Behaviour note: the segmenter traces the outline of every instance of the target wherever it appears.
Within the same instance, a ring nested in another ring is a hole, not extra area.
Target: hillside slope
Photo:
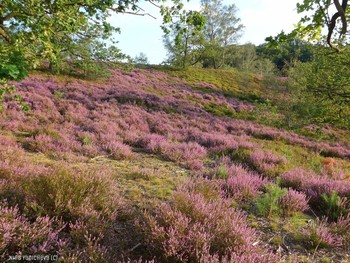
[[[138,69],[130,72],[114,70],[108,80],[94,82],[40,74],[34,74],[16,85],[18,92],[31,109],[28,113],[21,111],[16,102],[7,102],[0,118],[0,221],[4,228],[0,235],[0,261],[20,253],[27,255],[41,254],[58,256],[62,262],[120,262],[153,260],[158,262],[319,262],[322,257],[329,262],[348,261],[350,215],[350,180],[350,144],[344,139],[337,143],[325,140],[320,141],[280,129],[262,125],[256,101],[262,100],[267,91],[262,81],[253,76],[227,71],[197,71],[197,75],[186,72],[170,72]]]

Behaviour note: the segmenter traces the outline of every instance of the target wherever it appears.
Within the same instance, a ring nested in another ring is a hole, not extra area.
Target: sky
[[[277,34],[283,30],[287,32],[291,31],[299,19],[296,10],[296,4],[299,0],[224,0],[225,5],[235,4],[238,10],[237,14],[245,28],[242,37],[238,42],[239,44],[252,43],[258,45],[264,43],[264,39],[269,36]],[[110,19],[111,25],[121,28],[121,34],[114,36],[119,41],[118,46],[125,54],[135,57],[141,53],[145,53],[150,63],[155,64],[159,64],[165,60],[167,54],[163,44],[163,32],[160,27],[162,20],[158,9],[145,1],[140,6],[148,13],[155,17],[155,19],[150,16],[139,16],[124,14],[115,14]],[[200,0],[190,0],[190,2],[185,2],[186,9],[200,10]]]

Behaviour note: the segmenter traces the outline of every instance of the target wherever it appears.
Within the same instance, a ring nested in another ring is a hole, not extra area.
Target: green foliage
[[[209,103],[204,105],[204,109],[208,112],[213,114],[217,116],[222,116],[233,117],[235,116],[235,112],[232,108],[227,105],[223,104],[224,105],[219,105],[211,102]]]
[[[342,46],[345,45],[348,38],[348,29],[349,15],[348,1],[344,0],[340,4],[339,0],[332,1],[328,0],[304,0],[297,4],[297,12],[300,14],[304,13],[306,15],[302,17],[293,31],[287,34],[283,31],[275,37],[268,37],[266,40],[273,45],[278,45],[279,43],[294,39],[297,37],[301,39],[307,39],[310,41],[326,42],[331,47],[337,50]],[[323,29],[327,27],[327,36],[323,35]]]
[[[290,39],[292,40],[287,40],[283,43],[282,43],[277,46],[272,46],[266,43],[258,46],[257,49],[257,55],[270,59],[276,66],[280,71],[284,69],[285,70],[293,61],[307,62],[312,60],[314,47],[309,43],[305,41],[298,39]]]
[[[148,58],[146,54],[142,52],[140,52],[139,55],[137,55],[134,59],[134,63],[139,64],[145,65],[149,64],[149,62]]]
[[[223,165],[221,165],[218,169],[215,174],[215,177],[219,179],[227,179],[228,175],[228,171],[226,167]]]
[[[2,52],[0,52],[0,79],[5,79],[20,80],[24,78],[27,74],[28,72],[28,64],[24,57],[22,53],[15,51],[16,52],[6,54],[2,54]],[[2,46],[0,42],[0,49],[1,47]]]
[[[180,15],[176,21],[171,21],[168,27],[162,27],[165,32],[164,41],[165,46],[168,51],[168,61],[173,65],[185,68],[198,62],[202,51],[204,36],[202,31],[206,22],[204,16],[200,13],[196,11],[191,11],[187,12],[183,11]]]
[[[30,107],[26,104],[24,103],[20,95],[13,93],[16,91],[15,86],[11,85],[7,85],[9,84],[4,80],[1,80],[0,78],[0,112],[4,110],[3,104],[2,104],[7,96],[8,100],[17,101],[20,107],[23,111],[29,111],[30,109]]]
[[[228,46],[236,42],[239,38],[244,27],[240,22],[242,21],[237,16],[237,9],[235,4],[228,5],[224,5],[222,0],[213,0],[215,1],[202,0],[201,3],[203,11],[203,15],[205,16],[207,22],[204,30],[205,37],[205,41],[203,53],[201,56],[201,60],[204,67],[221,68],[227,63],[226,59]]]
[[[349,211],[349,204],[346,198],[343,198],[338,195],[338,193],[333,191],[332,193],[328,194],[323,194],[322,197],[322,203],[320,206],[320,210],[321,208],[323,213],[329,220],[334,221],[341,217],[342,216],[346,215]]]
[[[63,71],[67,72],[66,67],[76,66],[78,72],[86,76],[98,75],[107,68],[101,68],[101,62],[113,63],[122,61],[124,62],[126,58],[114,44],[107,45],[106,40],[111,38],[112,34],[120,31],[108,22],[108,18],[114,13],[130,13],[139,14],[145,11],[139,7],[140,0],[125,0],[121,1],[109,0],[92,1],[88,0],[78,1],[61,0],[47,1],[33,1],[29,0],[19,1],[5,0],[0,2],[0,77],[15,79],[24,77],[27,73],[26,61],[31,68],[36,68],[43,65],[48,66],[51,72],[59,73]],[[159,6],[160,11],[164,18],[164,25],[169,24],[174,16],[178,15],[183,7],[181,0],[173,0],[173,6]],[[186,23],[200,24],[196,14],[189,11],[192,15],[187,16]],[[11,63],[3,63],[2,56],[8,57]],[[156,0],[154,4],[163,4],[163,0]],[[96,68],[91,72],[87,70],[91,67]],[[71,63],[76,60],[80,61],[75,65]],[[15,52],[19,52],[20,56]]]
[[[349,118],[348,118],[350,111],[349,105],[350,99],[350,86],[349,82],[350,74],[348,68],[348,60],[350,56],[350,49],[346,49],[342,52],[329,52],[329,50],[320,48],[315,55],[313,62],[303,63],[295,63],[294,67],[289,70],[289,86],[292,97],[292,107],[295,114],[297,114],[296,118],[303,117],[315,123],[330,123],[337,126],[344,127],[350,127]]]
[[[280,198],[287,193],[287,190],[285,189],[280,188],[278,185],[274,184],[270,184],[266,186],[266,193],[259,198],[256,202],[256,205],[258,213],[259,214],[265,217],[268,217],[277,216],[281,214],[281,208],[279,204]]]

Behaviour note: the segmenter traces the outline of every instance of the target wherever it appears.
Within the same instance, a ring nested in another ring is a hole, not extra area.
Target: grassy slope
[[[170,128],[162,133],[166,127],[148,127],[138,135],[138,140],[128,134],[136,132],[144,126],[136,123],[156,112],[169,118],[173,124],[180,115],[187,119],[191,119],[190,113],[182,111],[183,107],[192,107],[208,114],[224,123],[237,119],[252,121],[241,125],[252,125],[257,129],[270,129],[255,123],[285,128],[284,113],[267,101],[273,99],[282,83],[275,83],[276,89],[270,89],[271,83],[266,83],[251,75],[229,70],[214,70],[192,69],[187,71],[171,71],[163,72],[138,70],[130,73],[115,72],[110,80],[96,83],[41,75],[34,76],[23,85],[18,87],[24,99],[32,104],[33,111],[28,114],[18,112],[15,106],[9,106],[7,112],[3,112],[1,126],[1,138],[5,141],[10,141],[10,148],[13,142],[23,150],[22,154],[34,165],[49,167],[59,166],[64,162],[76,167],[109,167],[112,171],[113,177],[126,200],[134,207],[147,208],[160,201],[170,199],[173,189],[193,174],[198,176],[198,169],[194,168],[184,159],[179,158],[164,150],[155,150],[151,152],[137,141],[150,132],[164,135],[172,143],[184,142],[183,138],[178,139]],[[199,174],[203,175],[213,173],[214,164],[223,155],[230,156],[234,163],[239,163],[257,171],[273,181],[283,173],[297,167],[312,170],[319,174],[325,169],[323,152],[306,145],[293,143],[283,138],[271,137],[264,132],[255,131],[251,132],[242,128],[249,143],[253,143],[254,147],[241,148],[225,153],[225,148],[220,152],[208,150],[208,155],[204,158],[199,157],[200,162],[204,165]],[[298,239],[294,236],[295,224],[305,225],[309,215],[299,215],[286,219],[288,223],[281,228],[281,221],[277,218],[262,220],[249,210],[251,225],[266,233],[262,239],[275,249],[284,242],[280,240],[287,236],[287,243],[298,257],[306,262],[318,261],[318,256],[312,257],[293,242]],[[256,149],[266,152],[270,151],[278,157],[285,158],[284,162],[278,163],[270,169],[260,169],[248,158]],[[350,173],[350,163],[347,156],[341,156],[331,153],[335,166],[332,173]],[[108,103],[119,107],[109,109],[103,105],[107,91],[100,87],[112,85],[115,90],[133,88],[123,94],[116,94],[108,98]],[[132,152],[130,156],[128,151],[120,152],[112,152],[116,149],[104,149],[103,140],[118,140]],[[330,135],[323,132],[314,134],[311,130],[308,134],[313,139],[326,141],[331,138],[337,138],[342,134],[339,130]],[[74,90],[77,84],[88,88],[79,91],[92,101],[98,100],[101,106],[91,106],[77,95]],[[109,133],[102,133],[112,123],[118,123],[120,129],[112,130],[118,136],[104,139]],[[137,114],[137,111],[130,111],[129,106],[140,110],[140,116],[133,118],[134,124],[126,114]],[[148,103],[143,99],[145,94],[157,96],[161,101],[155,103],[153,97]],[[71,124],[82,129],[71,138],[67,139],[75,129],[71,128]],[[129,250],[136,242],[131,242],[119,246],[130,246],[127,255],[132,256],[133,249]],[[38,95],[34,95],[33,83],[41,87]],[[64,122],[63,118],[71,118],[61,131],[59,124]],[[101,125],[101,131],[92,124],[106,122],[107,126]],[[341,141],[346,142],[348,135],[344,130]],[[340,249],[337,259],[346,258]],[[295,131],[301,134],[306,134],[304,127]],[[75,149],[71,145],[70,141],[79,142]],[[60,145],[61,140],[67,140],[67,145]],[[131,91],[136,93],[135,97],[128,97]],[[163,125],[153,120],[152,125]],[[79,115],[84,115],[87,119],[79,119]],[[143,253],[135,248],[136,255]],[[181,127],[181,122],[171,125]],[[212,96],[204,100],[206,93]],[[321,257],[331,257],[330,253]],[[73,112],[82,110],[74,116]],[[40,141],[45,139],[46,146]],[[38,135],[43,135],[42,139],[38,139]],[[186,125],[196,125],[190,122]],[[216,133],[215,129],[209,132]]]

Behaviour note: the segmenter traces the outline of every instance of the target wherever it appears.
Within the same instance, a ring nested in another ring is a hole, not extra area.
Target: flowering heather
[[[350,231],[349,233],[350,225],[350,214],[346,215],[348,216],[342,216],[337,219],[337,221],[330,224],[330,231],[343,239],[343,244],[348,247],[350,246]]]
[[[341,247],[343,244],[343,240],[339,237],[331,232],[324,220],[320,220],[318,219],[315,221],[310,222],[302,232],[304,240],[313,248],[334,247]]]
[[[104,146],[104,150],[106,150],[108,154],[117,160],[125,159],[129,159],[133,157],[134,155],[131,148],[127,145],[121,142],[115,141],[110,141],[112,142],[105,143]]]
[[[279,202],[284,215],[290,216],[291,215],[296,212],[302,212],[308,209],[309,207],[308,203],[308,199],[304,193],[299,192],[292,189],[288,189],[288,192],[280,198]]]
[[[17,143],[14,140],[7,136],[0,135],[0,147],[1,147],[0,149],[3,150],[4,148],[17,147]]]
[[[227,153],[237,150],[239,148],[252,148],[254,143],[249,142],[247,136],[234,136],[226,134],[203,132],[196,132],[194,133],[190,133],[186,136],[188,141],[194,141],[214,152]]]
[[[299,168],[287,172],[281,175],[281,185],[285,187],[290,187],[296,190],[301,191],[305,193],[312,198],[318,198],[324,194],[330,194],[333,192],[337,192],[341,196],[346,197],[350,195],[350,182],[348,181],[335,180],[325,177],[318,176],[314,173]]]
[[[3,262],[7,261],[10,255],[12,256],[22,254],[26,255],[45,254],[50,254],[55,255],[65,244],[64,240],[60,239],[60,234],[65,225],[60,221],[56,219],[47,217],[39,217],[33,222],[31,222],[21,215],[17,207],[8,207],[6,203],[2,202],[0,204],[0,260]]]
[[[345,214],[349,212],[349,207],[347,199],[350,197],[350,182],[348,181],[335,180],[325,177],[318,176],[311,172],[309,172],[300,168],[284,173],[281,177],[281,185],[285,187],[290,187],[305,194],[309,200],[310,207],[322,215],[329,216],[332,221],[345,213]]]
[[[246,220],[246,216],[241,212],[230,207],[229,203],[219,199],[208,203],[201,194],[196,194],[185,192],[176,192],[171,203],[167,204],[163,203],[157,208],[154,215],[146,212],[145,217],[144,229],[146,230],[145,237],[158,255],[166,262],[174,260],[182,262],[199,262],[206,258],[216,255],[220,259],[225,257],[230,260],[240,255],[249,255],[268,252],[261,248],[253,245],[254,241],[257,237],[255,231],[248,226]]]
[[[140,247],[133,247],[140,241],[120,252],[121,256],[131,257],[130,262],[143,262],[154,257],[154,262],[278,262],[279,258],[259,245],[253,245],[258,238],[256,232],[249,227],[246,215],[242,211],[231,208],[232,199],[242,202],[261,199],[259,204],[264,208],[275,209],[288,215],[306,209],[308,205],[317,213],[318,204],[323,204],[335,192],[340,201],[350,197],[350,182],[346,180],[341,171],[328,164],[326,172],[332,176],[322,176],[300,169],[289,171],[281,176],[281,186],[291,189],[282,189],[278,186],[259,197],[260,192],[268,181],[267,176],[275,177],[284,167],[287,159],[259,148],[261,139],[299,145],[304,152],[346,159],[350,157],[350,145],[315,141],[293,133],[243,120],[233,119],[241,112],[254,111],[255,105],[222,94],[214,85],[203,82],[192,84],[154,70],[135,70],[131,72],[113,70],[109,81],[90,82],[68,78],[64,79],[51,76],[33,75],[21,82],[15,83],[19,94],[32,110],[24,113],[15,103],[5,103],[6,110],[0,113],[0,202],[7,202],[0,209],[6,215],[10,214],[5,230],[6,234],[0,235],[0,256],[42,248],[50,253],[59,253],[66,262],[112,262],[108,254],[111,250],[119,253],[119,247],[103,239],[111,235],[114,240],[123,239],[112,230],[118,222],[118,216],[128,209],[118,184],[140,184],[142,191],[150,191],[142,183],[158,182],[167,176],[147,169],[133,172],[133,167],[123,167],[124,163],[143,162],[145,154],[160,163],[162,159],[174,162],[169,169],[176,170],[180,165],[190,170],[193,177],[175,192],[171,200],[165,200],[155,208],[149,207],[143,227],[146,235]],[[350,207],[346,207],[346,211],[335,218],[329,229],[318,225],[305,231],[305,238],[310,242],[338,246],[340,237],[343,244],[350,238],[339,233],[340,229],[348,229],[347,216]],[[112,160],[100,166],[95,160],[95,156],[108,156]],[[330,201],[323,214],[335,210]],[[133,228],[127,236],[139,235]],[[9,236],[16,241],[4,243],[4,235],[9,241]],[[24,233],[18,233],[18,225],[23,225]],[[134,206],[135,212],[141,212],[138,204]],[[148,249],[152,255],[141,254]],[[27,245],[24,240],[33,243],[33,247]],[[123,160],[136,157],[132,162]],[[108,169],[109,165],[113,166],[113,171]],[[132,180],[138,177],[145,180]],[[273,195],[273,189],[279,195]],[[6,222],[0,213],[0,219]]]
[[[175,143],[165,142],[160,144],[160,151],[161,155],[168,159],[172,161],[178,162],[182,162],[194,160],[203,159],[206,157],[207,153],[206,149],[198,144],[190,142],[191,143]]]
[[[223,188],[227,196],[232,198],[237,201],[249,201],[254,199],[259,193],[261,189],[262,191],[263,186],[267,184],[267,180],[263,178],[256,174],[250,172],[239,166],[232,166],[229,169],[230,176],[227,178],[223,184]],[[235,167],[235,169],[231,168]]]
[[[218,118],[204,111],[200,102],[207,100],[220,104],[230,105],[237,110],[243,102],[232,98],[226,98],[218,92],[207,94],[202,91],[189,88],[188,84],[184,83],[180,85],[171,83],[165,73],[161,73],[153,71],[136,70],[131,73],[124,73],[116,69],[112,74],[110,83],[94,83],[77,80],[60,81],[53,78],[36,75],[16,84],[18,91],[26,103],[31,106],[32,112],[25,113],[14,107],[3,112],[0,121],[0,127],[5,131],[25,132],[29,136],[24,142],[25,146],[31,149],[45,153],[56,151],[63,153],[68,152],[86,155],[91,157],[104,154],[106,141],[99,140],[87,147],[82,145],[77,131],[86,131],[95,133],[96,138],[108,134],[114,140],[120,141],[115,136],[123,139],[123,143],[134,145],[144,136],[151,133],[161,134],[171,141],[184,142],[196,142],[207,148],[208,152],[225,152],[234,150],[238,148],[250,148],[254,146],[249,140],[249,136],[264,137],[285,141],[294,144],[299,144],[322,154],[338,156],[343,158],[350,156],[350,151],[346,146],[338,144],[319,143],[291,133],[241,120],[226,118]],[[41,132],[49,125],[55,131],[58,136]],[[185,135],[184,131],[190,128],[197,128],[197,133]],[[190,98],[195,98],[198,102],[194,103]],[[198,85],[210,86],[210,84],[203,83]],[[58,157],[65,155],[60,153]]]
[[[145,135],[140,141],[140,146],[144,148],[146,150],[153,153],[160,153],[161,149],[161,145],[166,143],[166,139],[164,136],[156,134],[147,134],[149,135]]]
[[[259,150],[255,150],[250,154],[249,159],[254,168],[258,171],[262,173],[264,173],[268,175],[273,175],[275,172],[276,167],[283,165],[286,163],[286,158],[275,155],[273,152],[269,151],[262,151],[258,149]]]

